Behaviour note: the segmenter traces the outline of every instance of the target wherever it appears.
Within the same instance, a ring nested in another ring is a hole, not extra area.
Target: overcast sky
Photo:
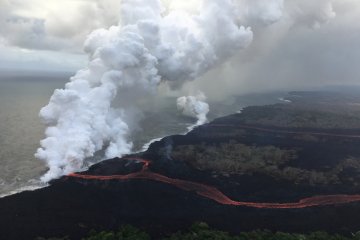
[[[93,30],[104,27],[106,28],[117,23],[119,18],[118,14],[120,2],[111,0],[18,0],[0,0],[0,64],[1,68],[22,68],[31,69],[54,68],[57,70],[74,70],[83,66],[86,62],[86,56],[83,55],[82,46],[87,35]]]
[[[254,32],[254,40],[250,47],[240,52],[223,66],[210,72],[200,80],[189,86],[187,88],[201,89],[209,96],[220,98],[233,93],[243,93],[256,91],[277,90],[282,89],[287,90],[310,88],[327,85],[359,85],[360,81],[360,0],[285,0],[283,15],[279,21],[269,26],[265,26],[254,21],[250,22]],[[264,15],[264,19],[270,19],[277,14],[276,7],[271,15]],[[255,4],[262,4],[263,0],[247,0]],[[221,92],[217,86],[217,81],[221,81]],[[210,78],[214,84],[208,84]],[[277,0],[267,0],[275,2]]]
[[[240,87],[246,89],[256,88],[270,77],[274,79],[271,85],[267,84],[265,88],[277,88],[290,78],[294,84],[332,83],[336,82],[355,83],[359,82],[360,70],[360,0],[284,0],[249,0],[237,0],[247,16],[243,18],[239,15],[239,20],[242,24],[251,26],[255,34],[253,43],[247,50],[239,52],[234,59],[204,78],[226,76],[228,88]],[[120,1],[114,0],[0,0],[0,69],[30,69],[39,70],[74,71],[85,66],[87,58],[83,53],[82,46],[87,35],[93,30],[99,28],[105,28],[118,23]],[[191,12],[198,1],[170,0],[164,0],[168,4],[172,1],[173,7],[185,8]],[[270,1],[273,9],[262,15],[261,10],[263,6],[268,8]],[[207,82],[206,86],[199,81],[199,88],[204,88],[213,91]],[[268,27],[264,22],[272,22],[272,18],[275,23]],[[251,14],[262,18],[251,19]],[[281,15],[280,21],[274,21]]]

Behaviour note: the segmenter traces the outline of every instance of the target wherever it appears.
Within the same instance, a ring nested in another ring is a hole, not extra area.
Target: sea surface
[[[44,131],[45,127],[41,122],[38,116],[39,110],[48,103],[50,97],[55,89],[63,87],[71,75],[70,73],[52,73],[18,72],[16,73],[0,73],[0,197],[16,193],[22,191],[35,189],[44,186],[39,180],[40,176],[45,173],[47,169],[45,164],[34,157],[34,153],[39,146],[39,142],[44,136]],[[141,151],[144,145],[152,140],[169,135],[185,133],[190,126],[194,124],[197,120],[185,117],[178,113],[176,107],[176,97],[164,97],[157,98],[151,103],[151,107],[142,115],[139,125],[131,137],[134,143],[134,151]],[[244,96],[234,96],[220,103],[214,103],[210,102],[210,107],[209,120],[219,117],[238,112],[244,107],[252,105],[262,105],[280,102],[287,102],[282,99],[286,94],[279,92],[274,93],[260,94],[252,94]],[[94,163],[100,161],[103,157],[98,153],[96,158],[89,160]]]

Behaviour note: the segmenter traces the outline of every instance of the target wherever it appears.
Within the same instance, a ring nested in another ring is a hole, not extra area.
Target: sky
[[[120,1],[98,0],[64,0],[60,1],[56,0],[0,0],[0,64],[1,68],[20,68],[41,70],[42,68],[51,69],[58,71],[64,70],[73,71],[83,66],[86,62],[86,57],[83,51],[83,43],[90,32],[98,28],[106,28],[117,23],[119,18],[118,14]]]
[[[251,27],[254,33],[254,40],[250,47],[241,51],[231,60],[210,72],[195,83],[187,86],[187,90],[200,88],[207,93],[220,97],[223,93],[218,93],[206,79],[213,78],[214,83],[221,77],[225,91],[231,93],[235,88],[244,91],[251,91],[257,89],[277,89],[290,84],[295,87],[300,86],[341,83],[346,84],[355,84],[359,81],[360,71],[359,65],[360,61],[360,0],[236,0],[239,6],[239,24]],[[121,1],[109,0],[0,0],[0,69],[12,70],[21,69],[32,70],[75,71],[86,65],[87,58],[83,51],[83,43],[89,33],[98,28],[107,28],[118,23],[120,18],[119,14]],[[168,8],[177,8],[195,12],[199,1],[169,0],[162,0]]]

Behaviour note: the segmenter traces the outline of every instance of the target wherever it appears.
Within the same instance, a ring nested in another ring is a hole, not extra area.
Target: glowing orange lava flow
[[[129,160],[134,160],[144,164],[141,171],[125,175],[112,175],[108,176],[86,175],[73,173],[67,176],[69,177],[90,180],[126,180],[143,179],[161,182],[175,186],[183,190],[195,192],[199,195],[215,201],[221,204],[228,205],[272,209],[297,209],[318,206],[342,204],[360,201],[360,195],[337,195],[317,196],[303,199],[298,202],[292,203],[267,203],[247,202],[233,201],[216,188],[199,183],[183,180],[170,178],[166,176],[149,171],[149,166],[151,162],[147,160],[138,158],[126,158]]]

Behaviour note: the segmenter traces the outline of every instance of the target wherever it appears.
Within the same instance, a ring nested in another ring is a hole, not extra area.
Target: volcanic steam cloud
[[[160,81],[167,81],[174,87],[181,86],[183,82],[194,79],[228,58],[236,51],[249,45],[253,36],[251,29],[237,25],[235,8],[231,0],[211,0],[205,1],[199,14],[193,15],[180,11],[171,11],[165,14],[165,9],[159,0],[124,0],[122,4],[120,25],[104,29],[99,29],[90,34],[85,43],[84,48],[89,57],[89,62],[87,67],[77,72],[66,85],[64,89],[56,90],[50,100],[49,104],[41,110],[40,117],[48,126],[45,139],[41,141],[41,146],[35,156],[47,163],[49,170],[41,179],[45,182],[80,169],[83,165],[86,158],[93,156],[95,152],[105,148],[106,157],[120,156],[130,152],[132,147],[131,142],[127,139],[130,129],[126,120],[127,108],[136,105],[135,98],[141,94],[155,94]],[[127,99],[122,109],[114,109],[111,104],[115,97],[126,92]],[[133,92],[133,100],[130,96],[129,92]]]
[[[43,182],[77,171],[86,166],[86,160],[100,150],[104,150],[106,158],[118,157],[131,152],[132,144],[129,138],[131,131],[131,110],[139,108],[138,100],[143,96],[154,96],[160,83],[165,82],[173,89],[181,87],[184,82],[194,80],[225,61],[252,42],[253,34],[251,29],[242,25],[258,21],[270,25],[282,17],[283,0],[203,0],[196,11],[188,11],[166,8],[160,0],[122,0],[119,24],[108,29],[98,29],[91,33],[85,41],[84,49],[89,59],[87,67],[78,71],[62,89],[56,90],[52,96],[48,105],[40,110],[40,117],[47,126],[45,139],[41,140],[41,146],[36,153],[36,157],[46,162],[49,170],[42,178]],[[205,122],[209,106],[199,97],[185,97],[178,100],[178,107],[185,114],[198,118],[198,124]],[[115,98],[121,102],[121,107],[115,108],[113,102]]]

